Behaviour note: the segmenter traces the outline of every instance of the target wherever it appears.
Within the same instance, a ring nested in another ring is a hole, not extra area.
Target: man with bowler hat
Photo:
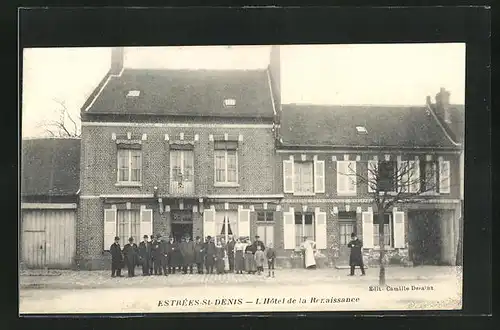
[[[146,276],[151,275],[150,270],[150,266],[152,255],[151,256],[151,251],[152,243],[148,241],[148,235],[144,235],[143,238],[144,239],[139,245],[139,256],[142,267],[143,276]]]
[[[204,268],[205,250],[205,245],[201,240],[200,236],[196,236],[195,249],[195,261],[197,268],[197,272],[198,274],[202,274],[204,273],[203,266]]]
[[[120,245],[119,243],[120,239],[117,235],[114,239],[114,243],[111,245],[109,250],[111,255],[112,260],[111,261],[111,268],[112,272],[111,277],[123,277],[121,274],[121,270],[123,266],[123,257]]]
[[[164,258],[163,252],[160,240],[161,236],[160,234],[157,234],[152,243],[152,256],[154,272],[154,275],[162,275],[163,258]]]
[[[211,236],[207,236],[207,242],[206,240],[204,251],[205,249],[205,265],[207,273],[208,274],[213,274],[215,262],[216,250],[216,246],[214,242],[214,240]]]
[[[135,267],[137,262],[138,256],[138,248],[134,241],[133,237],[129,237],[129,243],[124,246],[123,251],[125,262],[127,266],[128,272],[128,277],[134,277],[135,275]]]
[[[352,232],[351,236],[351,240],[347,245],[350,249],[351,247],[350,258],[350,272],[349,276],[354,276],[355,266],[359,266],[361,270],[363,276],[365,275],[365,271],[364,267],[362,254],[361,250],[363,246],[363,245],[362,241],[358,239],[356,234]]]

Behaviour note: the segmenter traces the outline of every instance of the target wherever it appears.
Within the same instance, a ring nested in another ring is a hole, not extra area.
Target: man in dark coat
[[[147,276],[151,275],[150,270],[150,265],[152,257],[152,243],[148,241],[148,235],[144,235],[144,239],[139,245],[139,256],[142,267],[143,276]]]
[[[347,245],[350,249],[351,247],[350,258],[350,272],[349,276],[354,276],[355,266],[359,266],[361,270],[363,276],[365,275],[365,271],[363,262],[362,251],[363,244],[361,240],[358,239],[355,233],[351,233],[351,240]]]
[[[195,259],[195,244],[191,239],[189,236],[186,236],[180,246],[180,250],[182,255],[183,267],[183,273],[187,275],[188,267],[191,275],[193,272],[193,266]]]
[[[121,270],[123,266],[123,257],[121,249],[119,242],[120,239],[117,235],[114,240],[114,243],[111,245],[109,250],[111,255],[112,260],[111,261],[111,268],[112,272],[111,277],[116,277],[114,276],[123,277],[121,274]]]
[[[153,253],[153,249],[151,249],[151,257],[149,265],[150,268],[148,273],[152,275],[154,271],[154,266]],[[151,242],[151,246],[153,245],[154,237],[154,236],[152,233],[150,236]]]
[[[161,235],[156,235],[158,236],[154,238],[152,242],[152,260],[154,271],[154,275],[162,275],[162,269],[164,256],[161,244],[159,238],[161,238]]]
[[[228,242],[226,246],[226,250],[228,258],[229,267],[229,271],[232,272],[234,271],[234,257],[235,257],[234,253],[234,249],[236,242],[233,237],[234,236],[230,235]]]
[[[180,272],[182,265],[182,256],[179,248],[179,244],[177,243],[173,237],[170,237],[169,241],[165,243],[165,250],[167,258],[168,272],[170,274],[175,274],[176,270],[178,267]]]
[[[201,239],[198,235],[196,238],[195,247],[195,261],[197,268],[197,272],[198,274],[202,274],[204,273],[203,269],[204,265],[205,253],[205,245],[202,241],[201,243]]]
[[[255,238],[255,240],[253,244],[252,249],[254,255],[257,250],[257,246],[260,246],[262,251],[265,251],[265,244],[260,240],[260,236],[256,235]]]
[[[213,274],[215,261],[216,251],[216,247],[213,239],[211,236],[207,236],[207,240],[205,244],[205,265],[207,273],[212,274]]]
[[[124,246],[123,251],[126,267],[127,265],[128,273],[128,277],[134,277],[135,275],[135,267],[137,262],[138,256],[138,247],[134,242],[133,236],[129,238],[129,243]]]

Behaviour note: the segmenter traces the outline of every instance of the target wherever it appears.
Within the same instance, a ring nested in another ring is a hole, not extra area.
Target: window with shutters
[[[441,193],[445,194],[450,193],[450,161],[440,161],[439,164],[439,193]]]
[[[215,185],[229,186],[238,184],[238,168],[237,145],[237,141],[215,141]]]
[[[340,195],[355,195],[357,191],[357,178],[356,161],[337,161],[337,193]]]
[[[270,211],[258,211],[257,214],[257,221],[260,222],[274,222],[274,212]]]
[[[306,212],[305,213],[301,212],[297,212],[295,215],[295,243],[296,247],[300,247],[300,246],[303,241],[303,237],[305,236],[312,240],[315,240],[314,216],[314,213]]]
[[[142,172],[142,154],[141,150],[125,149],[118,149],[118,177],[117,179],[118,183],[126,183],[137,184],[141,182]]]
[[[294,165],[294,194],[314,194],[313,169],[313,162],[295,162]]]
[[[122,246],[128,243],[129,238],[133,237],[136,244],[140,242],[140,210],[117,210],[117,236],[121,237]]]
[[[385,247],[389,247],[387,248],[393,247],[393,237],[392,228],[392,218],[391,214],[384,214],[384,239]],[[375,247],[379,247],[379,227],[378,214],[374,213],[376,214],[373,214],[373,244]]]
[[[422,171],[421,179],[421,189],[424,194],[433,194],[437,193],[437,175],[438,177],[437,168],[437,162],[433,161],[426,161],[421,163],[421,173]]]

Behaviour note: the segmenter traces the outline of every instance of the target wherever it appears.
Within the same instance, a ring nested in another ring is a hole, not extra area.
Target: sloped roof
[[[456,141],[463,144],[465,137],[465,109],[464,105],[459,105],[453,104],[455,105],[450,105],[449,111],[450,111],[451,122],[456,124],[451,125],[451,129]]]
[[[237,117],[254,118],[259,117],[272,118],[274,114],[268,79],[267,70],[170,70],[148,69],[129,69],[125,68],[121,76],[112,76],[94,102],[87,111],[88,114],[156,115],[179,116],[194,116]],[[234,99],[236,102],[235,106],[224,107],[224,99]],[[136,90],[141,93],[136,97],[127,97],[128,91]]]
[[[24,196],[64,196],[75,195],[79,188],[80,166],[80,139],[66,138],[48,138],[44,139],[23,140],[21,148],[22,149],[21,168],[21,194]]]
[[[454,147],[436,120],[425,107],[385,106],[352,106],[288,104],[281,106],[283,110],[280,133],[283,146],[303,146],[362,147],[426,148],[447,148]],[[362,126],[366,128],[367,134],[357,133],[356,126]]]

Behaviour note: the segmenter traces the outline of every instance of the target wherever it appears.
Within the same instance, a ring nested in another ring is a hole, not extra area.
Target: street
[[[364,277],[358,276],[352,277],[346,276],[345,272],[336,272],[337,276],[332,276],[328,270],[306,271],[285,270],[275,278],[260,276],[225,274],[227,275],[175,275],[167,277],[145,277],[112,279],[127,285],[94,287],[57,288],[48,286],[44,289],[20,288],[20,314],[69,313],[165,313],[188,312],[259,312],[282,311],[317,311],[388,310],[457,309],[461,308],[461,272],[451,272],[452,268],[435,268],[424,272],[430,273],[440,270],[435,276],[403,276],[400,270],[400,278],[391,277],[388,272],[387,288],[377,288],[376,270],[372,270]],[[150,285],[138,285],[141,280]]]

